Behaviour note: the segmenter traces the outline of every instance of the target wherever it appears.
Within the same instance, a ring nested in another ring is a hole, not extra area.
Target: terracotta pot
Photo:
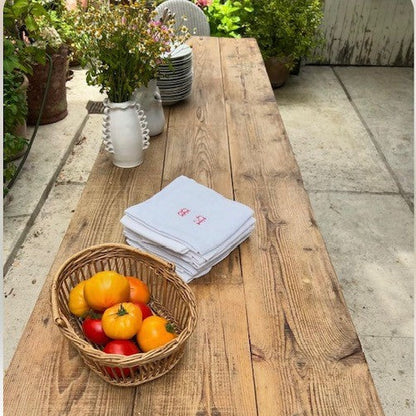
[[[62,46],[57,53],[52,55],[52,75],[48,93],[46,99],[45,106],[40,120],[40,124],[48,124],[56,122],[66,117],[68,113],[67,110],[66,84],[68,64],[68,49]],[[33,66],[33,74],[29,76],[28,101],[28,114],[27,121],[29,125],[35,125],[39,115],[43,97],[47,82],[49,67],[49,63],[47,60],[45,65],[37,64]]]
[[[288,58],[282,58],[272,57],[265,60],[265,65],[267,73],[268,73],[269,79],[273,88],[278,88],[284,85],[288,79],[290,74],[290,69],[289,71],[288,65],[290,65],[292,61]]]

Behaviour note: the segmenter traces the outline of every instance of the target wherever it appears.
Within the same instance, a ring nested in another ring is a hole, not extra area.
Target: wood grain
[[[302,179],[274,100],[272,91],[260,65],[261,59],[253,39],[248,47],[241,48],[237,41],[221,39],[224,74],[224,84],[234,190],[236,199],[254,208],[257,220],[256,229],[246,244],[241,246],[241,259],[245,293],[251,293],[246,299],[252,356],[259,415],[379,415],[383,414],[359,341],[347,309],[335,274],[313,215],[308,197],[303,187]],[[362,399],[350,400],[351,396]]]
[[[414,17],[412,1],[406,0],[351,0],[347,1],[341,0],[324,0],[324,16],[322,24],[322,28],[326,41],[325,45],[315,51],[309,61],[335,65],[364,65],[399,66],[413,66],[414,46],[413,35]]]
[[[188,349],[180,365],[173,369],[165,380],[159,380],[156,385],[143,385],[142,392],[147,399],[144,403],[138,395],[134,410],[146,414],[146,409],[157,409],[155,414],[166,415],[182,414],[187,415],[255,415],[256,411],[250,354],[247,335],[247,322],[239,254],[236,249],[230,256],[213,268],[212,273],[189,284],[196,294],[198,309],[198,325],[189,342]],[[194,38],[192,42],[194,49],[194,60],[199,64],[194,66],[194,81],[192,98],[187,102],[172,108],[171,112],[163,180],[167,184],[180,175],[186,175],[230,198],[233,197],[230,169],[227,132],[222,82],[222,76],[219,45],[216,38]],[[166,394],[173,396],[176,400],[166,400]],[[168,384],[170,393],[165,392]]]
[[[166,109],[167,127],[162,135],[152,139],[142,166],[134,169],[120,169],[113,166],[107,154],[101,150],[50,272],[4,379],[4,414],[16,416],[97,415],[195,415],[232,416],[275,415],[284,416],[383,415],[381,407],[354,327],[303,186],[301,175],[280,117],[256,42],[252,39],[191,38],[194,51],[194,83],[191,99]],[[126,207],[147,199],[179,175],[185,175],[253,208],[257,222],[253,234],[208,274],[189,284],[196,295],[199,316],[196,330],[187,343],[185,355],[175,368],[161,378],[134,388],[118,388],[108,384],[86,369],[77,353],[55,327],[51,319],[49,292],[51,278],[63,262],[74,253],[93,244],[123,241],[120,219]]]
[[[85,367],[77,352],[59,332],[51,319],[49,292],[52,277],[67,258],[78,251],[92,245],[105,242],[122,242],[122,228],[119,221],[125,208],[130,205],[146,199],[159,190],[162,182],[163,157],[167,137],[163,134],[151,140],[151,145],[145,154],[145,161],[140,167],[133,169],[119,169],[112,166],[109,155],[102,150],[99,154],[53,265],[4,379],[4,415],[11,415],[89,415],[93,416],[100,415],[130,414],[134,401],[135,389],[116,388],[102,381]]]

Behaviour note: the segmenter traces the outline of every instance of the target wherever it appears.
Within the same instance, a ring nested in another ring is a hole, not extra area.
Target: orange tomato
[[[90,308],[88,304],[85,299],[84,292],[84,288],[87,281],[81,281],[70,291],[69,295],[69,299],[68,303],[69,309],[73,314],[79,317],[83,316],[88,312]]]
[[[84,291],[85,299],[90,307],[95,310],[102,311],[118,303],[129,301],[130,293],[130,287],[128,279],[124,276],[114,271],[102,271],[97,273],[87,280],[85,284]]]
[[[135,336],[139,330],[142,324],[142,312],[138,305],[129,302],[114,305],[110,308],[106,309],[102,317],[102,326],[105,334],[112,339],[125,340],[129,339]]]
[[[168,322],[165,318],[157,316],[151,316],[143,320],[141,327],[136,337],[138,343],[140,348],[144,353],[164,345],[178,336],[175,334],[172,324]]]
[[[127,276],[130,286],[130,301],[136,303],[142,303],[147,304],[150,299],[150,292],[148,286],[141,280],[135,277]]]

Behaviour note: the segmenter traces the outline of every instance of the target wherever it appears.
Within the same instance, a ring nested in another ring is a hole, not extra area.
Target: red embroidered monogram
[[[207,219],[207,218],[201,215],[197,215],[194,220],[194,222],[198,225],[199,225],[206,221]]]
[[[177,214],[180,216],[182,216],[182,217],[190,213],[191,211],[189,209],[185,208],[181,208],[178,212]]]
[[[196,215],[193,221],[195,224],[199,225],[206,221],[207,219],[207,218],[201,215]],[[179,216],[183,217],[187,215],[191,212],[191,210],[187,208],[181,208],[177,213]]]

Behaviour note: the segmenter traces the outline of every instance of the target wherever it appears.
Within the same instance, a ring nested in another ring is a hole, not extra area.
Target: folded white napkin
[[[219,253],[221,253],[229,248],[234,246],[240,240],[240,236],[243,235],[248,236],[254,228],[255,220],[253,217],[249,218],[236,232],[212,250],[203,255],[193,251],[184,245],[148,229],[148,228],[135,221],[127,217],[123,217],[121,221],[125,228],[125,236],[132,240],[140,240],[144,244],[148,244],[155,246],[163,247],[164,250],[168,250],[176,254],[180,254],[184,258],[188,259],[194,263],[196,267],[204,264],[208,261],[211,261],[217,257]]]
[[[226,198],[213,190],[202,185],[191,179],[181,175],[148,200],[129,208],[124,212],[127,216],[160,235],[164,236],[180,243],[203,255],[218,247],[222,242],[237,232],[242,225],[253,216],[253,210],[240,203]]]
[[[185,269],[189,268],[190,273],[206,269],[208,273],[212,266],[216,264],[224,258],[242,242],[249,236],[253,228],[251,227],[234,239],[233,242],[217,252],[216,256],[208,261],[203,261],[198,257],[197,253],[189,252],[184,255],[178,254],[164,247],[142,238],[136,234],[127,229],[124,230],[124,234],[129,244],[136,246],[140,246],[141,249],[158,255],[168,261],[181,265]]]
[[[238,202],[226,198],[220,194],[184,176],[180,176],[151,198],[139,204],[127,208],[121,221],[124,227],[124,233],[127,243],[138,248],[155,254],[170,262],[175,263],[177,273],[186,282],[208,273],[211,268],[225,257],[250,235],[255,225],[252,209]]]

